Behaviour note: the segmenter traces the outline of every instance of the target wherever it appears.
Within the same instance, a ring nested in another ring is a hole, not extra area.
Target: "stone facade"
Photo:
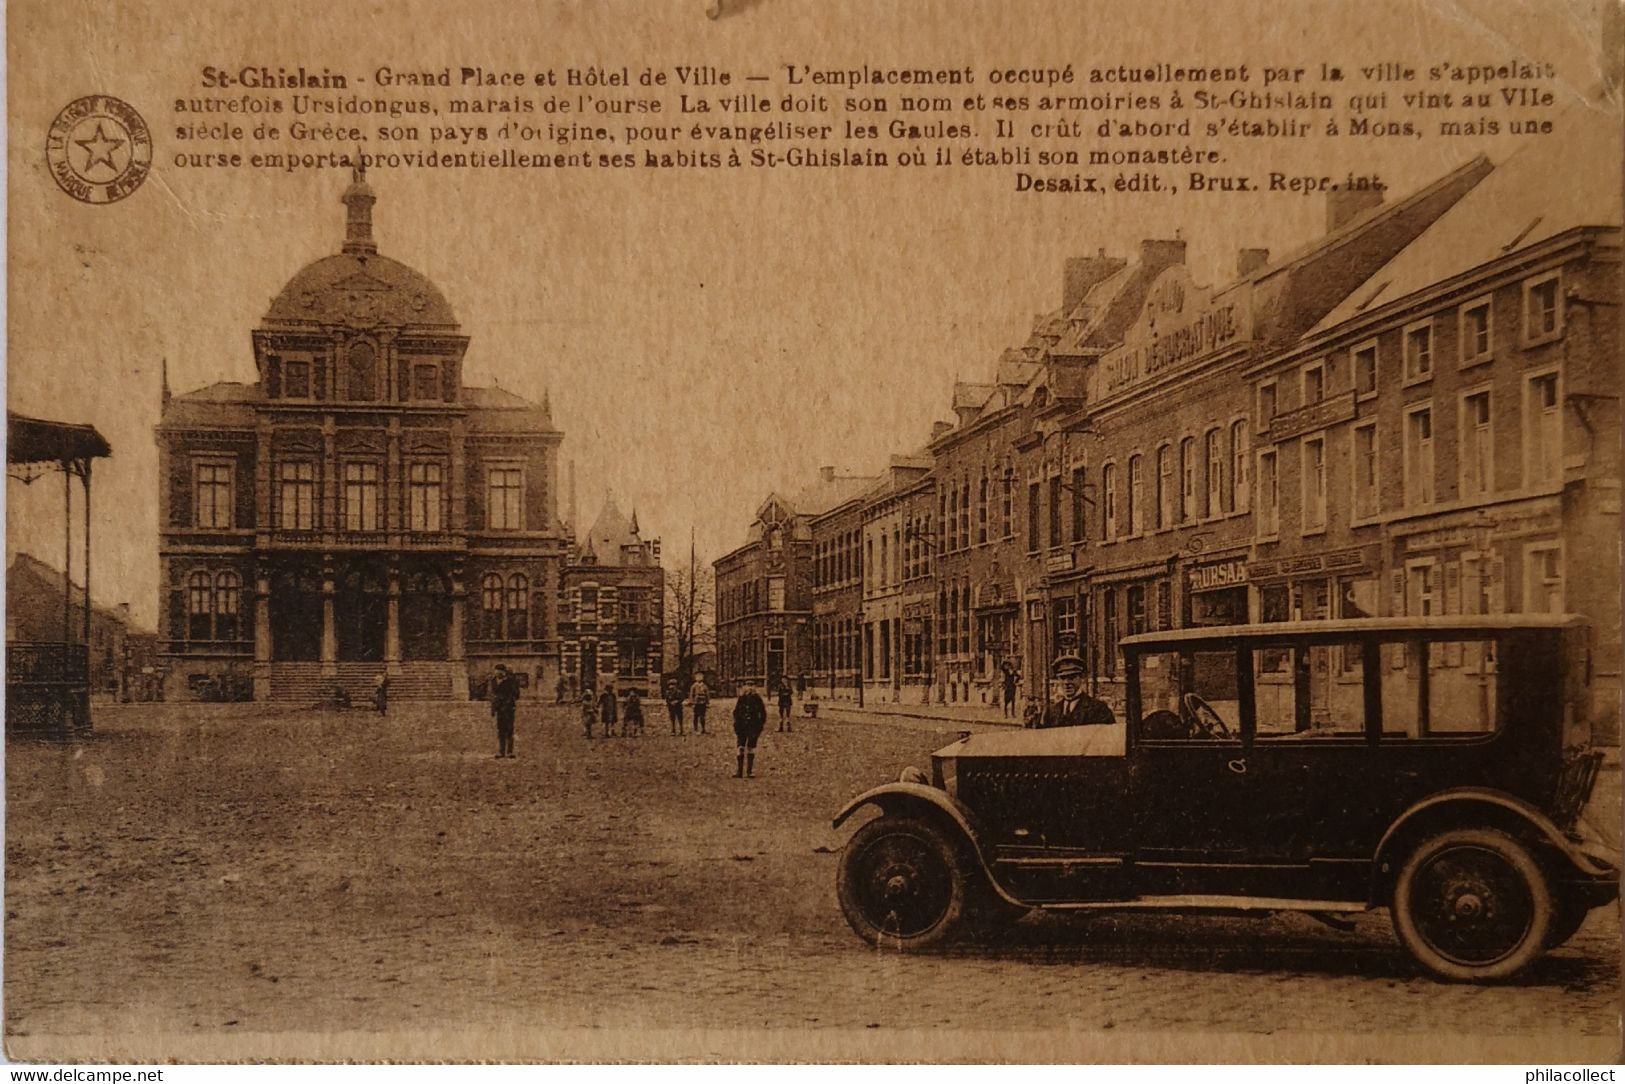
[[[280,292],[252,337],[258,379],[252,384],[220,383],[165,398],[157,435],[160,469],[160,637],[177,695],[200,676],[249,671],[256,699],[313,699],[341,686],[353,697],[367,693],[378,672],[388,674],[397,697],[466,697],[500,660],[530,683],[551,684],[559,659],[555,608],[565,544],[556,511],[557,432],[547,408],[498,389],[465,386],[461,371],[468,343],[440,290],[415,271],[378,253],[372,234],[374,195],[359,173],[344,194],[346,234],[341,252],[306,265]]]

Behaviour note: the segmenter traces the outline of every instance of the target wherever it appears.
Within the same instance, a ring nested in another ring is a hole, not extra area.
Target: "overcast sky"
[[[581,174],[374,170],[379,251],[422,271],[440,286],[470,338],[465,380],[550,400],[579,480],[579,519],[588,525],[609,488],[674,561],[686,558],[690,530],[706,558],[735,546],[765,493],[804,485],[822,464],[867,472],[924,441],[933,420],[948,417],[951,380],[987,378],[1001,350],[1024,341],[1034,315],[1058,307],[1063,259],[1099,249],[1127,257],[1141,237],[1183,235],[1197,281],[1224,282],[1241,246],[1285,251],[1313,238],[1325,217],[1320,198],[1111,198],[1017,194],[1009,171],[953,168],[881,175],[831,170]],[[600,59],[617,65],[653,48],[668,65],[750,55],[775,76],[788,61],[833,67],[859,62],[985,66],[1015,51],[987,43],[1027,34],[1019,63],[1258,62],[1262,51],[1303,62],[1551,59],[1575,87],[1595,81],[1594,20],[1559,4],[1042,4],[876,4],[839,37],[811,25],[824,5],[813,0],[761,0],[712,23],[699,2],[512,5],[529,17],[498,19],[496,5],[464,5],[458,26],[428,29],[451,10],[438,5],[202,4],[185,32],[133,3],[12,5],[8,405],[27,414],[94,423],[113,443],[114,459],[95,468],[96,595],[153,623],[157,609],[156,458],[160,358],[176,391],[255,376],[249,334],[288,277],[341,244],[343,174],[176,170],[169,102],[194,93],[200,68],[263,62],[350,71],[479,63],[526,68]],[[51,117],[74,93],[101,89],[131,101],[157,130],[157,164],[147,184],[120,205],[90,208],[66,198],[48,178],[40,152]],[[1379,172],[1400,196],[1483,150],[1503,158],[1509,142],[1312,140],[1268,149],[1252,171]],[[60,484],[8,485],[8,545],[60,564]],[[333,25],[333,8],[360,11],[365,34]],[[72,45],[32,53],[18,43],[27,34]]]

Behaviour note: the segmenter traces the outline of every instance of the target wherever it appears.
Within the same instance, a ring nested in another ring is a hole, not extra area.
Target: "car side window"
[[[1167,740],[1240,741],[1240,706],[1235,651],[1150,652],[1140,657],[1138,669],[1141,709],[1140,736],[1147,740]]]
[[[1384,644],[1381,689],[1384,740],[1485,735],[1499,730],[1499,688],[1498,643],[1492,638],[1439,641],[1418,640]]]
[[[1310,740],[1326,738],[1363,738],[1365,730],[1364,657],[1360,643],[1259,648],[1254,651],[1256,736],[1262,740]]]

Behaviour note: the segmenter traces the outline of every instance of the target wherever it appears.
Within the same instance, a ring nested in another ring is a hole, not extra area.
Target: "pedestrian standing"
[[[511,674],[505,664],[498,664],[489,686],[488,694],[492,713],[496,721],[499,750],[495,758],[514,758],[514,730],[516,706],[520,693],[520,687],[516,676]]]
[[[1006,660],[1002,665],[1003,714],[1007,717],[1014,718],[1017,692],[1020,679],[1018,671],[1010,661]]]
[[[591,739],[593,735],[593,729],[598,713],[597,698],[590,686],[583,688],[579,706],[585,737]]]
[[[750,683],[746,682],[742,686],[734,708],[734,726],[737,748],[736,778],[753,776],[755,751],[758,740],[766,722],[766,708],[762,699]]]
[[[640,696],[636,689],[629,689],[626,695],[626,700],[622,723],[622,735],[627,736],[631,735],[642,736],[644,725],[644,720]]]
[[[617,719],[618,708],[616,695],[613,685],[606,685],[603,691],[599,694],[598,701],[599,720],[602,727],[602,736],[606,739],[614,736],[614,730]]]
[[[683,711],[683,695],[676,679],[670,679],[666,682],[663,692],[664,699],[666,704],[672,733],[680,736],[685,733]]]
[[[387,671],[379,671],[374,680],[374,698],[375,708],[378,714],[387,715],[388,683]]]
[[[787,677],[780,677],[777,696],[778,716],[778,728],[779,732],[793,731],[792,713],[793,701],[791,684]]]
[[[706,718],[709,700],[709,690],[702,673],[695,678],[688,695],[692,705],[692,715],[693,729],[696,734],[706,734]]]

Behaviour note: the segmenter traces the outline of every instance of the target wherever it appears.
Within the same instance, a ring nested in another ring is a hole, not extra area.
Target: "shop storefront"
[[[1207,627],[1248,623],[1249,619],[1248,568],[1245,558],[1240,555],[1202,562],[1185,569],[1185,607],[1183,626],[1188,627]]]

